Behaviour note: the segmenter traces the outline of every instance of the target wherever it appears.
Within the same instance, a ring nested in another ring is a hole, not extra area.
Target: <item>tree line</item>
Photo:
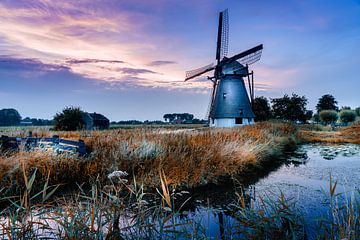
[[[265,121],[271,119],[277,119],[286,120],[304,123],[310,120],[317,123],[332,124],[339,120],[344,124],[346,124],[355,121],[356,117],[360,115],[360,107],[353,110],[349,107],[342,107],[340,110],[337,105],[338,103],[333,95],[327,94],[320,97],[316,106],[316,113],[306,108],[308,101],[305,96],[300,96],[294,93],[290,96],[286,94],[282,97],[269,100],[263,96],[255,98],[253,104],[253,111],[256,116],[255,121]]]

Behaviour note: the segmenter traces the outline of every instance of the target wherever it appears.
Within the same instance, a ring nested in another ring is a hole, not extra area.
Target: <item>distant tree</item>
[[[1,110],[0,111],[0,126],[15,126],[20,124],[21,118],[21,117],[17,110],[13,109],[3,109]]]
[[[186,122],[191,122],[193,120],[194,116],[193,114],[185,113],[174,113],[170,114],[165,114],[163,117],[165,121],[166,122],[170,122],[170,123],[175,121]]]
[[[265,121],[270,119],[272,115],[271,108],[269,102],[267,98],[263,96],[261,96],[255,98],[253,103],[252,106],[253,111],[255,115],[255,121]]]
[[[84,126],[84,122],[82,117],[83,113],[83,111],[78,107],[67,107],[62,110],[62,112],[56,114],[54,118],[55,130],[68,131],[72,131],[82,129]]]
[[[358,117],[359,115],[360,117],[360,107],[357,107],[355,110],[355,111]]]
[[[306,110],[307,100],[305,96],[297,96],[299,95],[293,93],[291,97],[290,97],[286,94],[281,98],[271,99],[272,105],[272,109],[273,117],[277,119],[282,119],[286,120],[297,121],[306,122]]]
[[[305,116],[306,121],[311,120],[313,116],[313,111],[311,110],[307,110]]]
[[[323,95],[319,100],[317,105],[316,106],[317,112],[319,113],[324,110],[333,110],[338,111],[337,102],[333,96],[329,94],[325,94],[327,95]]]
[[[312,118],[314,122],[318,123],[319,121],[320,123],[320,118],[319,114],[315,113],[317,114],[314,114]]]
[[[351,110],[343,109],[345,110],[342,110],[339,114],[339,115],[341,122],[345,123],[346,125],[350,122],[353,122],[356,118],[356,112]]]
[[[334,110],[324,110],[319,113],[320,119],[324,124],[334,124],[338,119],[338,113]]]
[[[340,111],[343,110],[351,110],[351,107],[347,106],[342,106],[340,110]]]
[[[192,120],[192,124],[206,124],[207,122],[207,120],[199,119],[195,118]]]

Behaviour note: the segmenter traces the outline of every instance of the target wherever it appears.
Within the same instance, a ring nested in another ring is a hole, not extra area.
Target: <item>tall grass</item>
[[[299,141],[306,142],[316,142],[339,143],[349,143],[360,144],[360,125],[354,125],[346,127],[340,127],[335,131],[331,131],[326,128],[315,129],[308,127],[301,127],[296,136]]]
[[[34,192],[30,189],[37,182],[36,171],[30,176],[23,175],[24,180],[27,184],[23,187],[23,193],[11,202],[10,206],[0,212],[0,238],[5,239],[166,239],[292,239],[307,239],[306,224],[294,201],[286,198],[281,192],[276,200],[264,193],[258,196],[257,206],[253,201],[248,205],[241,189],[236,193],[237,199],[232,205],[231,217],[234,221],[231,226],[223,225],[222,221],[218,222],[219,232],[214,236],[208,234],[206,230],[207,226],[201,220],[194,218],[187,218],[187,213],[181,210],[187,200],[179,205],[175,203],[177,197],[182,192],[177,192],[167,184],[167,177],[163,171],[159,172],[160,184],[157,194],[145,192],[143,186],[134,179],[130,179],[124,172],[116,171],[108,176],[108,184],[104,186],[99,181],[95,181],[87,192],[79,186],[79,192],[70,198],[58,199],[56,203],[45,202],[41,204],[31,201],[38,196],[46,196],[53,193],[47,183],[41,192]],[[317,239],[360,239],[360,205],[353,194],[349,199],[346,194],[336,193],[336,183],[331,180],[329,188],[329,216],[324,216],[317,228],[315,235],[310,237]],[[218,212],[219,216],[223,216],[224,212]],[[346,200],[339,202],[338,197]]]
[[[245,172],[250,168],[261,166],[263,162],[276,158],[283,154],[285,150],[295,144],[294,134],[297,129],[290,124],[272,122],[274,123],[263,123],[236,129],[205,129],[194,131],[186,131],[176,132],[145,128],[87,132],[56,132],[61,138],[84,139],[91,154],[86,158],[69,155],[57,155],[40,151],[26,152],[22,151],[9,155],[0,156],[0,188],[6,188],[2,195],[9,196],[20,193],[20,186],[25,185],[22,170],[29,176],[37,169],[38,183],[33,190],[38,192],[47,181],[50,186],[60,184],[62,189],[86,183],[89,187],[95,181],[105,182],[107,174],[116,170],[122,170],[126,171],[140,182],[149,186],[159,186],[160,182],[159,173],[160,168],[166,175],[168,184],[174,186],[184,186],[189,187],[202,185],[217,181],[218,177],[228,177]],[[38,132],[34,129],[33,134],[52,136],[55,132]]]

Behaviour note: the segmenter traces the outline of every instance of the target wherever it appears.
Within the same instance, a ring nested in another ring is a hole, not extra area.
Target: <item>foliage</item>
[[[0,126],[15,126],[20,124],[21,118],[21,117],[17,110],[13,109],[3,109],[1,110],[0,111]]]
[[[307,100],[305,96],[297,96],[299,95],[293,93],[291,97],[290,97],[286,94],[281,98],[276,98],[271,100],[272,104],[272,111],[273,115],[276,119],[280,119],[305,122],[307,118],[306,111]]]
[[[324,110],[319,113],[320,119],[323,123],[328,124],[334,124],[338,119],[338,113],[334,110]]]
[[[270,119],[272,114],[271,113],[271,108],[269,102],[267,98],[263,96],[261,96],[255,98],[253,103],[252,106],[253,111],[255,115],[255,121],[265,121]]]
[[[343,110],[339,113],[339,117],[341,121],[342,122],[346,124],[349,124],[347,123],[351,122],[355,121],[356,117],[356,112],[351,110]]]
[[[311,120],[313,116],[313,111],[311,110],[307,110],[305,116],[306,120]]]
[[[340,108],[340,112],[342,110],[351,110],[351,107],[347,106],[343,106]]]
[[[316,106],[317,112],[319,113],[324,110],[333,110],[338,111],[337,102],[335,99],[335,97],[329,94],[325,94],[327,95],[323,95],[319,100]]]
[[[163,117],[166,122],[173,122],[177,120],[183,122],[189,121],[193,120],[194,116],[193,114],[185,113],[174,113],[170,114],[165,114]]]
[[[360,117],[360,107],[357,107],[355,110],[355,111],[358,117],[359,115]]]
[[[317,114],[314,114],[312,118],[314,122],[319,123],[320,122],[320,118],[319,114],[315,113]]]
[[[47,126],[52,125],[54,124],[53,120],[43,119],[31,118],[27,117],[23,119],[22,120],[22,121],[27,122],[31,122],[31,125],[36,126]]]
[[[55,130],[66,131],[73,131],[82,129],[84,126],[83,115],[83,111],[78,107],[67,107],[63,109],[61,113],[57,113],[54,118]]]

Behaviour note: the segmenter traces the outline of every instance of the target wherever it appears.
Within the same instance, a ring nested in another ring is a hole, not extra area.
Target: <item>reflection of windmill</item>
[[[186,72],[186,77],[185,81],[199,76],[207,72],[214,70],[214,76],[207,78],[213,82],[213,87],[209,109],[210,126],[219,127],[230,127],[234,126],[252,124],[255,116],[251,108],[250,98],[253,101],[254,95],[254,88],[253,71],[249,72],[248,66],[254,63],[260,59],[263,46],[262,44],[241,53],[235,55],[229,58],[227,57],[228,49],[229,30],[228,19],[228,10],[220,12],[217,41],[216,58],[216,65],[212,64],[193,70]],[[243,77],[247,77],[250,100],[248,95]]]

